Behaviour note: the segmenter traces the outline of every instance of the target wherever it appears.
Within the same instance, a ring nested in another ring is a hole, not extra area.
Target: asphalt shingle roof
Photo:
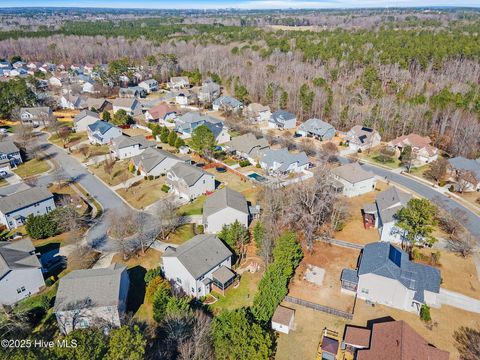
[[[264,150],[269,148],[269,143],[264,137],[257,139],[255,135],[251,133],[246,133],[246,134],[235,137],[230,141],[223,145],[230,148],[233,150],[253,156],[261,156],[260,151]]]
[[[115,127],[113,125],[104,121],[100,120],[99,120],[94,123],[87,126],[93,132],[99,132],[103,135],[113,127]]]
[[[261,161],[267,164],[267,168],[272,168],[274,163],[280,163],[281,165],[278,169],[278,171],[287,171],[288,167],[293,163],[298,162],[298,167],[308,164],[308,158],[305,152],[297,153],[298,154],[291,153],[285,148],[276,150],[270,149],[265,152]]]
[[[333,169],[332,172],[339,177],[353,184],[369,179],[376,177],[373,173],[366,171],[361,167],[359,163],[351,163],[343,165]]]
[[[480,180],[480,158],[475,160],[471,159],[469,159],[459,156],[461,157],[456,157],[448,160],[449,164],[454,168],[458,170],[461,170],[470,171],[474,173],[478,180]]]
[[[299,130],[301,130],[323,137],[328,131],[333,129],[335,132],[335,128],[331,125],[317,118],[311,118],[306,121],[299,126]]]
[[[44,187],[35,187],[20,191],[7,196],[0,198],[0,210],[3,214],[7,214],[13,212],[17,210],[48,199],[53,198],[53,194],[48,190]]]
[[[35,249],[30,239],[23,239],[14,242],[0,241],[0,279],[11,270],[29,268],[42,268],[38,257],[34,253]]]
[[[243,106],[243,103],[236,99],[232,97],[228,96],[222,96],[213,101],[213,105],[223,106],[227,106],[233,108],[237,108]]]
[[[227,187],[219,190],[206,198],[203,208],[203,214],[205,218],[219,211],[229,207],[237,210],[246,214],[248,214],[248,206],[246,198],[242,194],[231,189]]]
[[[376,199],[377,208],[383,223],[386,223],[394,220],[394,217],[397,212],[405,206],[412,197],[412,195],[404,192],[395,187],[391,187],[377,194]]]
[[[5,154],[9,154],[17,152],[19,152],[19,150],[17,146],[15,145],[13,141],[6,139],[7,140],[0,141],[0,153]]]
[[[172,167],[170,171],[176,175],[177,177],[182,179],[186,182],[188,186],[192,186],[204,175],[208,175],[213,176],[213,175],[203,170],[198,167],[194,166],[184,163],[177,163]]]
[[[289,120],[296,119],[296,116],[292,113],[288,112],[284,110],[279,110],[272,113],[271,117],[271,121],[278,124],[283,124],[287,121]]]
[[[148,148],[142,153],[131,158],[137,168],[141,163],[146,173],[148,173],[152,170],[159,164],[163,161],[168,158],[180,160],[178,157],[167,151],[160,149],[151,147]]]

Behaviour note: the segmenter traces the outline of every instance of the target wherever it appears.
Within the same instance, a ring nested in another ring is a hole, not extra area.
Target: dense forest
[[[386,140],[411,131],[432,137],[436,145],[453,155],[479,156],[480,122],[480,16],[477,12],[450,14],[447,20],[443,17],[402,16],[397,22],[395,16],[376,12],[370,16],[383,18],[373,29],[346,30],[337,25],[326,28],[296,27],[248,26],[248,18],[241,18],[242,26],[230,26],[222,24],[189,24],[184,20],[174,24],[172,18],[148,18],[114,21],[67,21],[59,28],[34,31],[16,31],[0,32],[0,58],[18,55],[25,59],[42,61],[92,63],[106,63],[126,57],[129,62],[154,67],[160,79],[164,79],[176,72],[198,70],[203,75],[217,73],[228,92],[250,102],[260,102],[295,112],[301,120],[317,117],[327,120],[340,130],[346,130],[356,123],[377,128]],[[301,17],[293,17],[300,22],[294,25],[302,26]],[[368,15],[363,13],[359,17],[368,20]],[[307,13],[304,18],[311,18],[313,14]],[[346,18],[341,13],[338,18]]]

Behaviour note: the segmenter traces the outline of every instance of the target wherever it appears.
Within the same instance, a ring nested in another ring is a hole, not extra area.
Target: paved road
[[[431,188],[431,187],[413,179],[391,171],[369,164],[363,164],[362,166],[364,169],[372,172],[379,177],[389,180],[393,183],[398,184],[421,196],[431,200],[435,200],[446,210],[453,216],[460,211],[466,214],[468,221],[465,225],[470,232],[479,238],[480,238],[480,217],[459,203],[451,199]],[[341,163],[346,163],[351,161],[345,158],[340,158]]]
[[[448,305],[468,311],[478,313],[480,313],[480,300],[469,297],[462,294],[441,288],[439,295],[438,294],[440,303],[444,305]]]

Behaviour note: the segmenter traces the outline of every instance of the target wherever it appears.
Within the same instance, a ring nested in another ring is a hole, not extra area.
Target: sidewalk
[[[144,177],[143,175],[139,175],[134,177],[133,177],[124,182],[114,186],[110,187],[113,191],[119,190],[120,189],[124,189],[128,188],[133,184],[138,181],[142,180]]]

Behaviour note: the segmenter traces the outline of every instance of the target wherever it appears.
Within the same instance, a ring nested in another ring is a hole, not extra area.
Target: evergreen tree
[[[216,145],[215,137],[212,131],[205,125],[201,125],[194,129],[192,135],[191,142],[191,146],[196,150],[204,154],[213,151]]]
[[[122,360],[126,359],[131,360],[143,360],[144,358],[146,342],[138,326],[136,325],[132,327],[127,326],[123,326],[117,329],[113,329],[110,334],[109,343],[109,348],[105,360]]]

